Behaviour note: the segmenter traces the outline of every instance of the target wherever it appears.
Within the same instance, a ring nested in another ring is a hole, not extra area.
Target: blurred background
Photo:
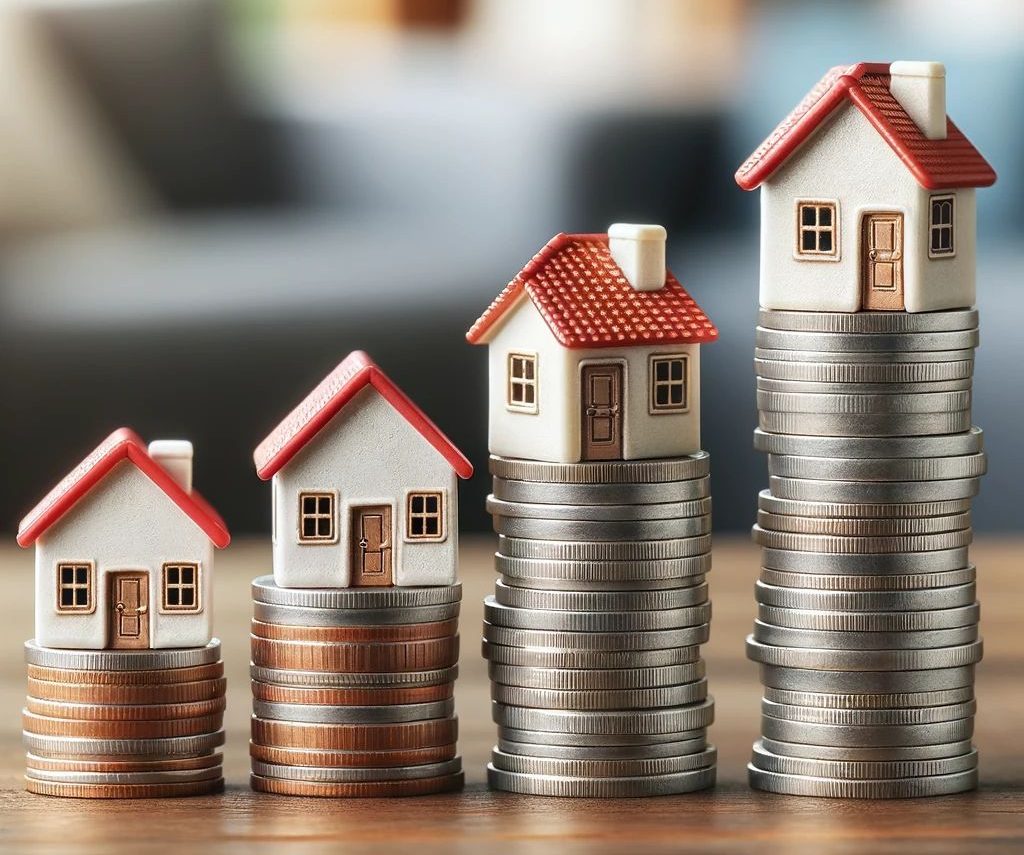
[[[1024,4],[1016,0],[888,0],[884,3],[788,0],[3,0],[0,9],[0,441],[3,452],[0,523],[11,532],[22,514],[113,427],[130,424],[146,438],[186,436],[196,444],[196,482],[238,534],[269,530],[269,488],[254,477],[250,450],[350,349],[366,348],[479,466],[463,495],[463,527],[484,530],[486,492],[485,353],[466,344],[462,334],[508,280],[557,231],[602,231],[614,220],[661,222],[669,229],[669,265],[722,330],[721,341],[703,349],[705,446],[713,456],[716,530],[745,529],[754,521],[756,493],[767,481],[764,463],[750,448],[755,416],[752,353],[757,301],[757,196],[737,189],[732,171],[831,65],[861,60],[936,59],[947,63],[949,112],[995,166],[1000,183],[979,193],[979,293],[984,341],[977,360],[975,419],[984,429],[993,464],[975,508],[975,527],[1000,532],[1020,528],[1024,408],[1017,347],[1024,308]]]

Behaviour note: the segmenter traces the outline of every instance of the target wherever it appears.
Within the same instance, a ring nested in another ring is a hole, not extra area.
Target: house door
[[[127,571],[110,574],[110,620],[109,647],[117,649],[134,648],[148,648],[150,644],[148,600],[148,587],[149,574],[144,571]]]
[[[389,586],[394,585],[392,563],[392,514],[389,505],[354,507],[351,511],[352,571],[351,586]]]
[[[861,246],[862,256],[862,309],[900,311],[904,309],[903,244],[903,215],[898,213],[871,213],[864,215]]]
[[[582,370],[581,387],[582,430],[581,439],[581,455],[583,460],[617,460],[623,457],[623,425],[622,402],[623,368],[620,364],[585,365]]]

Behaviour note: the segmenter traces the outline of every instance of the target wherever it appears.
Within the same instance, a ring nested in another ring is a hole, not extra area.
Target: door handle
[[[148,606],[143,605],[136,608],[136,614],[140,615],[148,613]]]
[[[898,250],[891,253],[890,260],[893,261],[899,261],[901,258],[901,254]]]
[[[368,545],[368,541],[365,537],[358,540],[358,545],[362,550],[366,550]]]
[[[604,407],[587,407],[586,414],[591,417],[598,416],[613,416],[619,413],[619,406]]]
[[[873,261],[877,260],[877,251],[873,249],[870,249],[868,255],[869,259]]]
[[[126,608],[124,602],[117,602],[114,608],[119,613],[123,613]]]

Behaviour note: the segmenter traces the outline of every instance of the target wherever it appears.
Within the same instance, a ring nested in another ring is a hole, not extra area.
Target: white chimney
[[[174,480],[187,494],[192,492],[192,476],[193,448],[192,443],[186,440],[155,440],[148,445],[148,453]]]
[[[638,291],[657,291],[665,285],[666,275],[665,247],[667,234],[665,228],[659,225],[646,224],[616,223],[608,227],[609,247],[613,259],[623,272],[633,288]]]
[[[943,63],[916,61],[896,61],[890,65],[890,91],[928,140],[945,139],[947,134],[945,71]]]

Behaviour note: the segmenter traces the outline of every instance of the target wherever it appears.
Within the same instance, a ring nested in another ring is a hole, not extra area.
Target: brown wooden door
[[[899,311],[904,309],[903,242],[903,215],[898,213],[873,213],[864,215],[862,233],[862,307],[866,310],[878,310]]]
[[[110,629],[108,646],[112,648],[148,648],[150,643],[149,629],[148,588],[149,574],[143,571],[114,572],[110,577]]]
[[[394,585],[392,563],[392,515],[390,506],[367,506],[352,508],[352,524],[351,528],[352,546],[352,586],[389,586]]]
[[[581,382],[582,390],[581,402],[582,418],[581,455],[583,460],[617,460],[623,457],[623,429],[622,398],[623,370],[621,365],[615,364],[583,366]]]

